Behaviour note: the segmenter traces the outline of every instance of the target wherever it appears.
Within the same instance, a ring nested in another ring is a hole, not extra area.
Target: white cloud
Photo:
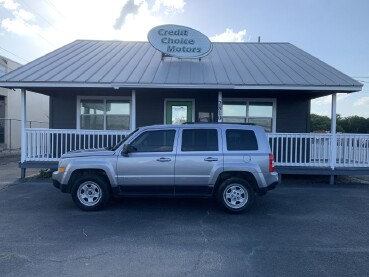
[[[14,11],[14,14],[15,16],[20,18],[26,21],[28,21],[33,19],[36,17],[33,14],[23,9],[18,9],[20,10]]]
[[[21,19],[19,18],[13,19],[7,18],[1,21],[1,26],[5,31],[25,36],[33,36],[35,31],[36,33],[39,29],[39,27],[35,25],[32,25],[28,24]]]
[[[33,14],[21,8],[20,7],[19,3],[12,0],[0,0],[0,4],[2,4],[4,8],[8,10],[14,17],[10,17],[6,18],[1,21],[1,27],[7,32],[14,33],[23,36],[31,36],[40,29],[37,25],[31,24],[28,22],[36,17]]]
[[[243,42],[245,41],[246,31],[245,29],[238,32],[234,32],[232,28],[226,28],[226,31],[220,34],[219,34],[209,38],[213,42]]]
[[[186,3],[184,0],[156,0],[151,10],[152,12],[156,12],[160,11],[161,7],[164,7],[164,13],[167,14],[171,14],[180,13],[184,11],[184,7]]]
[[[353,105],[356,106],[368,106],[369,109],[369,97],[365,96],[367,97],[363,97],[355,101]]]
[[[15,10],[19,7],[19,3],[16,2],[12,0],[0,0],[0,4],[3,5],[4,8],[8,10]]]

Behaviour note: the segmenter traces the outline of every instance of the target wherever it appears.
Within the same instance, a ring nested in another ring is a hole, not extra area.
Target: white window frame
[[[111,100],[120,100],[127,101],[129,102],[130,110],[130,115],[129,113],[130,119],[130,128],[132,128],[133,124],[132,125],[132,120],[134,120],[132,114],[132,99],[131,97],[123,96],[77,96],[77,130],[81,130],[80,125],[81,108],[80,106],[81,100],[104,100],[104,107],[106,107],[106,101]],[[106,111],[104,111],[104,126],[103,130],[107,130],[106,127]]]
[[[246,120],[248,120],[249,116],[249,106],[250,102],[272,102],[272,129],[271,133],[276,133],[276,125],[277,117],[276,119],[277,111],[277,99],[273,98],[223,98],[222,102],[223,105],[228,103],[231,102],[236,103],[238,102],[247,104],[246,109]]]

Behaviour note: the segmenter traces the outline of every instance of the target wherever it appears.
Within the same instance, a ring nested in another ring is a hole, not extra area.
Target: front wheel
[[[100,209],[107,204],[110,198],[110,191],[107,184],[104,179],[99,176],[95,175],[86,175],[77,179],[72,189],[72,196],[73,200],[78,207],[83,210],[88,211],[95,211]]]
[[[254,197],[254,192],[250,184],[246,181],[240,178],[234,177],[226,180],[219,186],[217,197],[218,203],[225,211],[233,213],[240,213],[245,211],[249,209],[253,203]]]

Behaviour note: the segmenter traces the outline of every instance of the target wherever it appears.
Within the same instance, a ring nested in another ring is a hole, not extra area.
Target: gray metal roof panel
[[[298,87],[302,89],[318,87],[345,87],[345,91],[358,91],[363,85],[316,58],[289,43],[213,43],[213,52],[201,59],[183,60],[172,57],[163,58],[160,52],[155,49],[147,42],[97,41],[77,40],[5,75],[0,78],[0,85],[5,86],[10,83],[14,87],[18,84],[24,86],[30,83],[41,84],[66,85],[70,86],[74,83],[78,86],[100,84],[128,86],[133,83],[135,87],[146,87],[151,84],[156,87],[189,87],[193,85],[206,88],[220,86],[245,88],[264,87],[281,87],[285,85]]]

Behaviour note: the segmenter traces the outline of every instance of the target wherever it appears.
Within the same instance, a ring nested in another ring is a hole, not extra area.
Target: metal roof
[[[361,90],[362,84],[351,78],[325,63],[289,43],[213,43],[213,50],[209,55],[200,59],[179,59],[172,57],[162,58],[162,54],[146,42],[104,41],[77,40],[23,66],[5,75],[0,78],[0,86],[17,88],[38,87],[125,87],[138,88],[142,87],[157,88],[202,88],[225,89],[278,89],[340,91],[351,92]]]

